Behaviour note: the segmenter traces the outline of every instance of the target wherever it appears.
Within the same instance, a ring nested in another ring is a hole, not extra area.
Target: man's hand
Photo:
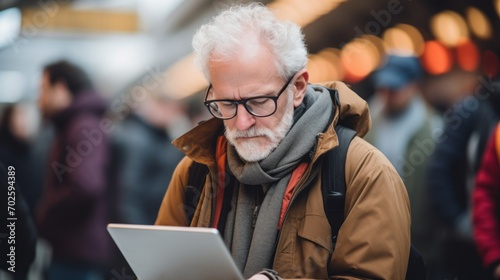
[[[247,280],[268,280],[270,279],[266,276],[261,274],[256,274],[254,275],[250,278]]]
[[[281,278],[279,277],[277,272],[271,269],[265,269],[259,273],[254,275],[250,278],[247,280],[280,280]]]

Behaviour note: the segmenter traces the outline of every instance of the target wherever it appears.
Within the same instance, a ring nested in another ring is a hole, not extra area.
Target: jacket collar
[[[325,152],[338,146],[338,137],[334,129],[337,124],[339,124],[357,131],[357,136],[362,137],[366,135],[371,126],[371,122],[368,104],[345,84],[343,82],[333,81],[312,86],[315,87],[328,88],[338,90],[339,104],[335,104],[338,106],[335,110],[333,119],[326,131],[318,135],[318,141],[314,155],[312,157],[313,162]]]
[[[221,135],[224,131],[223,121],[217,118],[213,118],[199,124],[199,125],[189,131],[172,142],[172,144],[183,152],[188,157],[195,161],[206,165],[210,167],[215,165],[215,152],[217,137]]]

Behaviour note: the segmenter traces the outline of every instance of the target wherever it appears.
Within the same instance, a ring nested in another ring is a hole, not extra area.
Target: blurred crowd
[[[119,109],[112,110],[112,100],[106,100],[101,93],[97,92],[86,74],[81,68],[67,61],[58,61],[44,67],[37,102],[25,101],[13,104],[3,104],[0,131],[0,167],[6,171],[10,165],[15,168],[17,202],[25,201],[27,207],[22,211],[18,209],[19,223],[34,224],[32,235],[38,236],[37,255],[25,258],[32,266],[18,263],[27,252],[18,252],[15,279],[74,279],[77,274],[83,279],[108,279],[126,273],[133,275],[107,233],[106,226],[109,222],[141,224],[153,224],[172,173],[183,154],[171,145],[172,140],[193,126],[188,115],[189,102],[172,99],[160,92],[148,92],[138,97],[124,98],[129,103],[121,102]],[[8,264],[2,258],[2,265]]]
[[[13,104],[2,104],[0,123],[0,169],[5,171],[10,166],[15,167],[18,206],[18,221],[29,233],[26,237],[37,249],[18,251],[18,267],[25,273],[17,273],[15,279],[78,279],[69,275],[80,275],[82,279],[132,279],[132,272],[106,232],[106,225],[111,222],[139,224],[153,224],[173,171],[183,154],[171,145],[171,141],[194,126],[198,120],[208,118],[202,107],[191,105],[199,100],[175,100],[159,89],[140,93],[124,93],[125,99],[109,100],[96,90],[83,70],[68,61],[58,61],[44,67],[37,103],[28,100]],[[384,153],[404,180],[411,201],[412,219],[412,242],[425,258],[429,269],[428,279],[500,279],[500,239],[500,229],[497,205],[500,201],[500,168],[495,135],[495,129],[500,118],[500,82],[491,77],[456,70],[437,76],[426,75],[417,57],[390,54],[370,78],[375,91],[367,94],[372,118],[372,129],[365,138]],[[448,87],[450,83],[461,86]]]

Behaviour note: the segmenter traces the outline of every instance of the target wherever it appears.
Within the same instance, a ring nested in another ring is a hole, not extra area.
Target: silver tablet
[[[243,280],[244,278],[236,266],[218,231],[211,228],[199,228],[118,224],[108,224],[107,229],[139,280],[165,280],[169,279],[182,280],[195,279],[199,280],[228,279]]]

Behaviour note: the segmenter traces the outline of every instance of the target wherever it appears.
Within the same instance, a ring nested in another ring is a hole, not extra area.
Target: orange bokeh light
[[[469,7],[466,11],[466,16],[469,27],[473,34],[475,34],[478,38],[483,39],[490,39],[492,35],[492,28],[489,20],[487,16],[480,10],[474,7]]]
[[[453,63],[452,58],[451,51],[442,44],[437,41],[427,41],[425,45],[424,51],[421,57],[421,61],[424,68],[428,73],[435,75],[443,74],[447,72],[451,69]]]
[[[345,79],[347,82],[354,83],[359,82],[371,73],[375,69],[379,66],[380,60],[380,54],[379,49],[372,39],[371,37],[362,37],[356,39],[345,45],[341,52],[340,59],[345,75]]]
[[[320,53],[317,54],[329,65],[327,67],[329,71],[327,75],[326,76],[326,81],[338,80],[342,80],[344,77],[343,69],[342,69],[340,61],[340,55],[341,51],[339,49],[333,48],[325,48],[327,49],[323,49]]]
[[[495,8],[498,15],[500,18],[500,0],[496,0],[495,3]]]
[[[475,44],[469,40],[467,40],[456,47],[457,61],[458,65],[464,70],[469,71],[474,71],[478,69],[480,58],[479,51]]]
[[[399,24],[394,27],[386,30],[383,35],[383,39],[388,50],[392,52],[402,53],[406,53],[412,55],[421,55],[423,51],[424,47],[424,40],[422,35],[419,30],[412,26],[407,24]]]
[[[335,49],[325,49],[317,54],[313,54],[309,55],[309,60],[307,65],[307,69],[309,73],[309,81],[312,83],[316,83],[343,79],[343,74],[340,65],[340,60],[339,55],[340,51]]]
[[[445,45],[449,47],[454,47],[465,41],[468,37],[468,30],[467,25],[463,17],[457,13],[449,10],[447,10],[433,16],[430,23],[431,30],[435,37],[441,42]]]

